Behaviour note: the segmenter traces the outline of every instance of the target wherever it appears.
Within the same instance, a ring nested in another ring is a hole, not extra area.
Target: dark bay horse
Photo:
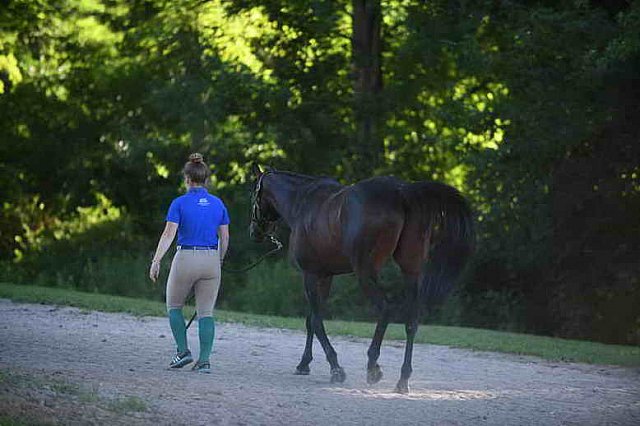
[[[290,229],[289,254],[292,261],[303,273],[305,295],[310,305],[310,313],[306,319],[307,338],[303,355],[295,374],[309,374],[314,333],[322,346],[331,368],[331,382],[344,382],[346,375],[328,338],[323,323],[321,309],[330,292],[332,276],[354,272],[360,285],[380,314],[371,344],[368,350],[367,381],[376,384],[382,377],[382,372],[377,362],[384,333],[395,312],[401,312],[406,329],[405,357],[396,391],[402,393],[409,392],[408,381],[412,371],[413,342],[417,330],[420,307],[438,300],[449,291],[473,250],[475,238],[471,211],[465,199],[455,188],[435,182],[406,183],[393,177],[375,177],[347,187],[330,178],[307,176],[295,173],[270,169],[264,172],[254,165],[254,173],[257,179],[254,189],[250,233],[253,240],[260,241],[272,234],[279,221],[284,221]],[[379,285],[378,276],[383,264],[391,258],[397,263],[403,276],[401,305],[392,303],[388,295],[389,289]]]

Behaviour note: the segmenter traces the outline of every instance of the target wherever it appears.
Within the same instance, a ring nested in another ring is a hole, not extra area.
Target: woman
[[[172,262],[167,284],[166,301],[170,325],[177,347],[177,353],[170,363],[169,368],[180,368],[192,362],[193,358],[188,347],[185,322],[182,310],[185,300],[193,287],[195,295],[200,346],[199,357],[192,370],[205,373],[210,373],[210,364],[209,360],[214,338],[215,330],[213,311],[219,289],[221,276],[221,263],[227,251],[229,240],[229,217],[225,205],[219,198],[208,193],[205,187],[210,174],[210,169],[204,162],[201,154],[193,153],[183,168],[184,181],[187,188],[187,193],[173,200],[168,211],[165,228],[161,236],[150,267],[149,276],[154,283],[157,279],[160,268],[160,262],[178,233],[177,250]]]

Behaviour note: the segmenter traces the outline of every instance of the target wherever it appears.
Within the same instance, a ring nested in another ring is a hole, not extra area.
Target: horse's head
[[[251,211],[250,238],[257,242],[262,242],[267,237],[275,234],[277,223],[280,217],[274,206],[272,197],[268,189],[265,185],[265,178],[274,171],[270,169],[264,172],[257,165],[253,165],[253,170],[256,180],[252,193],[252,207]]]

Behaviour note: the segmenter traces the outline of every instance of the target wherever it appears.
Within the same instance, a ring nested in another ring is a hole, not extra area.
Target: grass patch
[[[51,383],[51,389],[58,394],[79,395],[81,392],[80,386],[76,385],[76,384],[65,381],[56,381]]]
[[[139,316],[161,316],[166,314],[166,307],[160,302],[142,299],[93,293],[88,293],[58,288],[22,285],[16,285],[5,283],[0,283],[0,297],[6,298],[20,302],[48,304],[77,307],[88,312],[92,310],[107,312],[124,312]]]
[[[76,383],[60,378],[11,370],[1,370],[0,374],[2,378],[0,396],[0,426],[11,425],[44,425],[77,423],[76,412],[102,410],[107,410],[116,414],[115,420],[134,412],[148,411],[148,403],[143,399],[136,396],[127,396],[116,398],[108,398],[99,396],[99,383],[88,385],[84,383]],[[55,415],[54,419],[49,408],[53,408]],[[111,424],[107,420],[105,424]],[[105,421],[104,417],[100,418]]]
[[[46,389],[51,391],[58,395],[64,395],[77,396],[82,394],[83,390],[80,385],[76,384],[64,379],[56,378],[34,376],[9,370],[0,371],[0,384],[5,384],[13,388],[21,388]]]
[[[87,387],[82,390],[79,395],[79,400],[84,403],[94,403],[98,402],[100,398],[99,395],[99,386],[97,383],[93,383],[90,387]]]
[[[139,412],[146,411],[148,407],[146,402],[140,398],[134,396],[126,397],[111,401],[108,406],[110,410],[121,414],[125,414],[131,412]]]
[[[427,325],[421,326],[416,337],[416,342],[443,345],[480,351],[489,351],[538,356],[548,360],[640,367],[640,346],[611,345],[584,341],[561,339],[548,337],[471,328]],[[141,299],[81,292],[62,289],[31,286],[21,286],[0,282],[0,298],[6,298],[21,302],[64,305],[107,312],[124,312],[141,316],[164,316],[166,312],[164,303]],[[304,319],[251,314],[228,311],[216,311],[216,318],[223,322],[236,322],[251,326],[300,330],[304,329]],[[366,322],[326,321],[327,333],[370,338],[373,334],[375,324]],[[404,326],[397,324],[390,324],[385,339],[405,340]],[[192,315],[193,309],[188,307],[186,315]]]
[[[25,421],[25,420],[15,417],[17,416],[5,415],[0,415],[0,426],[33,426],[35,423]],[[45,423],[40,423],[43,424]]]

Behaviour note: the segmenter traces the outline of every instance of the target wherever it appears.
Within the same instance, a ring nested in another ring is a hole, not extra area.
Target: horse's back
[[[351,187],[348,203],[350,208],[361,210],[363,214],[366,214],[368,219],[387,221],[394,221],[400,215],[404,214],[402,187],[406,184],[402,181],[394,177],[384,176],[380,176],[361,181]]]

